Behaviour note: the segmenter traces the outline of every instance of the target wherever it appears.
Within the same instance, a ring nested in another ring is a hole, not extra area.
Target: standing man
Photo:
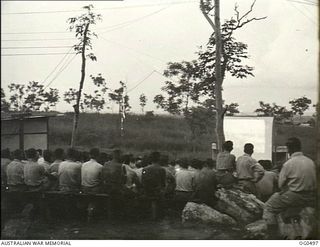
[[[99,193],[101,189],[101,182],[102,170],[103,166],[97,162],[98,158],[99,158],[100,152],[98,148],[94,148],[90,150],[90,160],[86,162],[82,165],[81,172],[81,180],[82,188],[84,193]]]
[[[265,205],[263,217],[270,229],[276,228],[277,221],[275,216],[279,213],[290,207],[309,206],[314,206],[316,198],[316,190],[317,186],[316,179],[316,168],[314,162],[303,154],[301,151],[301,141],[297,138],[293,137],[288,139],[286,144],[291,158],[283,165],[279,175],[279,186],[280,192],[272,195]]]
[[[146,195],[151,201],[152,211],[152,219],[156,219],[162,216],[162,208],[161,201],[164,195],[166,183],[166,171],[160,164],[160,158],[161,156],[159,152],[154,152],[150,154],[151,165],[143,168],[142,175],[142,185]]]
[[[60,163],[58,171],[59,183],[59,189],[60,191],[71,192],[79,192],[81,183],[81,163],[76,162],[77,156],[77,152],[75,149],[69,148],[66,155],[66,160]]]
[[[7,147],[7,149],[1,150],[1,187],[4,188],[7,186],[7,167],[12,160],[11,161],[11,156],[10,151]]]
[[[238,178],[238,182],[243,188],[244,192],[250,193],[256,195],[256,188],[255,183],[259,181],[263,176],[264,174],[264,170],[262,166],[254,159],[251,157],[254,151],[254,147],[252,143],[248,143],[244,145],[244,155],[240,156],[237,160],[236,165],[236,169]]]
[[[225,141],[227,142],[223,143],[222,148],[223,151],[218,154],[216,163],[217,175],[216,173],[217,179],[219,184],[226,186],[230,185],[236,182],[235,178],[233,176],[233,172],[235,172],[236,168],[236,158],[231,152],[233,149],[233,142],[231,141]]]

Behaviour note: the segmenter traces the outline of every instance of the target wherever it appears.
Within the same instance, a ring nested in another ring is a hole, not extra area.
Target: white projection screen
[[[272,160],[273,140],[273,117],[244,117],[240,116],[236,117],[224,117],[224,124],[225,140],[232,140],[234,149],[232,152],[236,157],[243,155],[243,148],[246,143],[252,143],[254,146],[254,152],[252,157],[257,160]]]

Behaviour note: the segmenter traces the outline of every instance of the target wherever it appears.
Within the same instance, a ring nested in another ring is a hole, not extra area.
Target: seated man
[[[99,193],[101,190],[101,182],[102,170],[103,166],[96,161],[99,157],[100,153],[99,149],[95,148],[94,148],[92,149],[91,149],[89,154],[90,156],[90,160],[86,162],[82,165],[81,172],[81,179],[82,189],[84,193]]]
[[[297,138],[293,137],[288,139],[286,144],[291,158],[283,165],[279,175],[279,186],[280,192],[272,195],[270,199],[266,202],[263,214],[263,218],[269,226],[269,228],[274,230],[277,226],[276,215],[281,212],[289,208],[294,207],[314,206],[316,198],[316,191],[317,187],[316,176],[316,168],[314,162],[303,154],[301,151],[301,141]]]
[[[205,162],[200,172],[195,178],[195,191],[193,196],[193,200],[197,202],[205,203],[209,206],[213,207],[216,201],[216,199],[215,194],[218,182],[216,176],[216,172],[213,171],[213,163],[211,162]]]
[[[121,151],[119,150],[114,150],[112,156],[112,160],[110,161],[105,163],[102,169],[102,178],[103,188],[104,192],[105,192],[114,196],[117,196],[123,193],[124,185],[126,182],[126,170],[121,161]]]
[[[263,176],[261,180],[256,183],[257,196],[261,201],[266,202],[270,197],[273,194],[277,191],[278,187],[278,176],[276,172],[272,171],[271,172],[272,166],[272,162],[269,160],[259,160],[258,163],[262,165],[265,170],[264,176]]]
[[[7,168],[8,164],[12,161],[11,158],[10,150],[8,149],[3,149],[5,150],[1,150],[1,188],[5,188],[7,185],[7,176],[6,171],[7,173]]]
[[[263,176],[264,174],[264,170],[262,166],[254,159],[251,157],[254,151],[254,147],[252,143],[248,143],[244,145],[244,152],[245,154],[239,157],[236,162],[236,167],[239,185],[242,186],[244,192],[249,193],[256,195],[256,188],[255,183],[259,181]]]
[[[218,181],[218,183],[222,185],[223,186],[229,186],[234,183],[236,182],[236,180],[233,176],[233,172],[235,172],[236,168],[236,159],[234,155],[230,153],[233,149],[233,142],[231,141],[225,141],[227,142],[223,143],[222,148],[223,151],[218,154],[216,164],[217,173],[216,174]]]
[[[18,149],[13,152],[13,161],[8,164],[7,169],[7,182],[9,190],[10,191],[25,191],[27,188],[24,181],[24,164],[20,161],[24,158],[24,154],[22,150]]]
[[[81,179],[81,163],[76,162],[77,156],[77,152],[75,149],[69,148],[66,155],[66,160],[60,163],[58,172],[59,182],[59,189],[60,191],[69,192],[78,192],[80,191]]]
[[[186,202],[190,200],[193,194],[195,187],[195,172],[192,170],[188,169],[189,165],[187,160],[182,158],[179,162],[180,170],[177,171],[175,176],[176,178],[175,198],[177,201]],[[184,206],[184,202],[180,205]]]
[[[25,165],[24,166],[24,179],[25,183],[28,187],[28,190],[33,191],[38,191],[45,190],[48,188],[49,184],[48,178],[46,177],[46,173],[44,167],[37,162],[38,160],[38,155],[37,151],[33,148],[26,150],[26,155],[27,161]]]

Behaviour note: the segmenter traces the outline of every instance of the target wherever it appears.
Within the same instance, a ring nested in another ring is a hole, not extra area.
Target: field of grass
[[[155,150],[168,154],[170,158],[189,157],[204,159],[211,157],[211,143],[215,141],[213,132],[203,135],[194,144],[191,140],[191,132],[186,122],[183,118],[179,118],[170,116],[155,116],[152,118],[140,115],[128,115],[125,121],[125,136],[120,139],[119,124],[119,118],[117,114],[91,114],[85,113],[80,115],[78,135],[77,138],[77,148],[86,150],[92,147],[98,147],[105,151],[115,148],[120,148],[125,152],[129,152],[135,154],[143,154]],[[316,133],[315,128],[286,125],[275,125],[275,145],[284,145],[287,138],[292,136],[296,136],[300,138],[302,142],[304,152],[314,160],[316,156]],[[50,127],[49,142],[50,148],[62,147],[66,147],[70,144],[72,128],[73,115],[68,113],[61,117],[51,118],[49,122]]]

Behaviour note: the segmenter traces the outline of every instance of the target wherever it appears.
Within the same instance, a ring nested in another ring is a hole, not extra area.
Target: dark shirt
[[[216,191],[217,181],[215,173],[213,170],[207,167],[203,167],[200,171],[195,178],[195,198],[200,200],[201,201],[206,203],[211,201],[214,200]]]
[[[125,177],[126,173],[126,170],[124,166],[120,163],[114,160],[113,160],[106,163],[105,164],[102,169],[102,182],[105,192],[110,193],[117,193],[121,191],[126,181]]]
[[[164,168],[157,164],[152,164],[152,165],[145,167],[142,172],[142,185],[147,196],[155,196],[157,197],[161,195],[164,191],[166,184],[166,171]]]

